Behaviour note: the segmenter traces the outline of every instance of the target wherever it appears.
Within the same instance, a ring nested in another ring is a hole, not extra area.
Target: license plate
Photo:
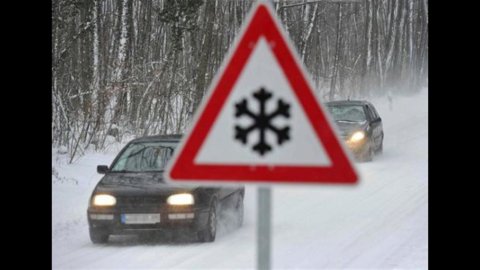
[[[151,224],[160,223],[160,214],[122,214],[121,217],[121,222],[124,224]]]

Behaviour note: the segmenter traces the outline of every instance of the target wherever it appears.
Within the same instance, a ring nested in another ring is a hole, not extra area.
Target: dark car
[[[154,136],[135,139],[128,143],[121,151],[109,167],[105,165],[98,165],[97,172],[106,175],[99,181],[92,194],[87,212],[90,236],[92,243],[106,243],[111,234],[141,234],[145,232],[165,234],[180,233],[192,233],[200,242],[211,242],[215,240],[218,219],[223,213],[227,213],[235,226],[241,226],[243,219],[243,200],[245,191],[243,186],[237,187],[209,187],[175,186],[164,182],[163,171],[180,139],[180,134],[170,136]]]
[[[340,134],[346,145],[352,152],[356,159],[364,161],[371,161],[376,153],[381,153],[383,150],[383,143],[384,135],[382,121],[376,109],[370,102],[366,101],[343,100],[341,101],[335,101],[327,102],[326,104],[331,116],[336,123],[340,132]]]

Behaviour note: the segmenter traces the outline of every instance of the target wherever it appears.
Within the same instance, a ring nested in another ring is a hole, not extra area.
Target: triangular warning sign
[[[200,183],[238,182],[261,183],[340,183],[349,184],[356,183],[359,177],[349,157],[339,140],[329,119],[313,91],[306,72],[285,35],[271,8],[267,4],[259,2],[255,5],[249,15],[236,43],[213,82],[204,100],[197,111],[190,129],[183,138],[165,172],[167,181],[178,183]]]

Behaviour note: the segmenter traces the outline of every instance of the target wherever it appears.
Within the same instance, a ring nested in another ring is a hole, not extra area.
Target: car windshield
[[[130,144],[128,148],[124,151],[112,167],[111,172],[142,172],[163,171],[177,144],[176,142],[139,142]]]
[[[328,109],[330,113],[333,117],[335,121],[359,122],[362,122],[366,120],[366,118],[365,113],[362,106],[360,105],[327,105]]]

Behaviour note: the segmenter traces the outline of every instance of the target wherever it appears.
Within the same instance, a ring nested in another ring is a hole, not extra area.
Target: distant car
[[[336,123],[340,132],[340,134],[346,145],[351,151],[356,159],[363,161],[371,161],[376,153],[382,153],[383,149],[383,142],[384,136],[382,120],[374,106],[369,101],[363,101],[344,100],[338,101],[327,102],[326,104],[331,116]]]
[[[180,139],[179,135],[171,136],[155,136],[139,138],[131,141],[125,146],[114,160],[110,167],[103,165],[97,166],[97,172],[105,175],[99,182],[92,193],[87,212],[89,227],[90,238],[93,243],[106,243],[112,234],[140,234],[144,232],[175,233],[192,233],[202,242],[211,242],[215,240],[217,228],[217,222],[222,212],[228,210],[234,225],[241,226],[243,219],[243,202],[245,190],[243,186],[230,188],[176,186],[165,183],[162,174],[166,164],[170,158]]]

